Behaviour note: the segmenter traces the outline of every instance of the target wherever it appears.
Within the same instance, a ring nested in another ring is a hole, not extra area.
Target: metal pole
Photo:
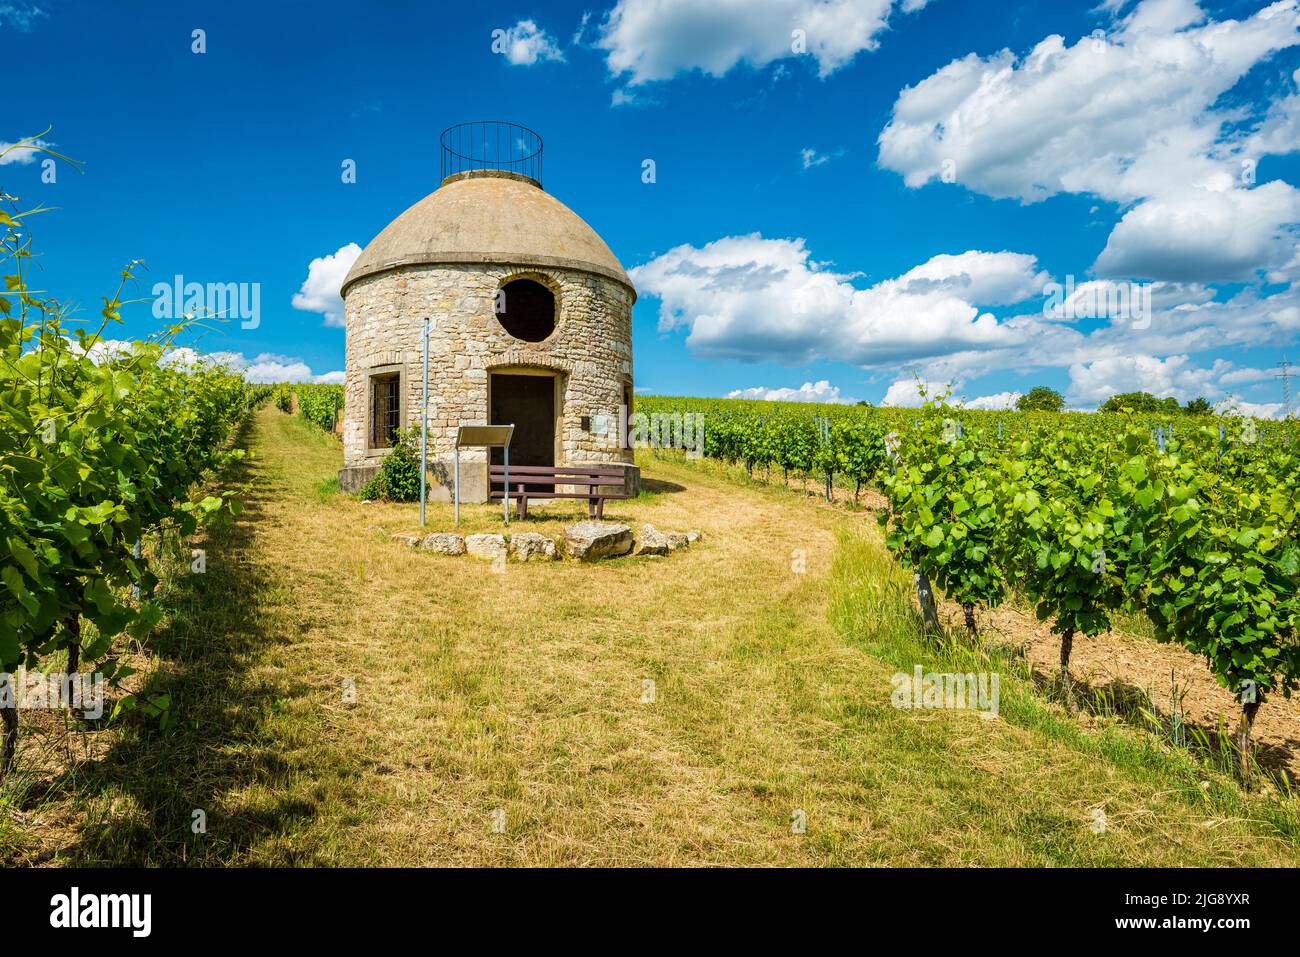
[[[509,476],[508,472],[509,464],[509,456],[508,445],[503,447],[504,469],[503,501],[504,505],[504,520],[507,525],[509,522]]]
[[[459,444],[457,443],[454,455],[454,481],[455,503],[455,524],[459,526]]]
[[[137,560],[142,559],[142,543],[140,537],[137,535],[132,551],[133,557]],[[138,600],[141,595],[141,588],[137,581],[132,587],[132,594],[134,599]]]
[[[421,419],[421,462],[420,485],[420,522],[422,529],[425,525],[427,469],[427,413],[430,321],[427,317],[424,321],[423,334],[423,377]]]

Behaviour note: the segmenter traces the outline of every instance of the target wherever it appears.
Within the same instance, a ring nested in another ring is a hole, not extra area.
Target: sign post
[[[509,523],[509,445],[513,435],[515,425],[472,425],[460,424],[458,428],[454,453],[454,476],[455,524],[459,525],[459,452],[462,447],[477,447],[489,449],[499,447],[503,449],[504,467],[503,500],[505,523]],[[491,485],[490,458],[489,454],[488,486],[489,498]]]
[[[429,343],[430,321],[428,317],[424,320],[423,335],[423,377],[421,419],[421,446],[420,495],[420,520],[421,528],[425,527],[427,469],[427,422],[429,355]]]

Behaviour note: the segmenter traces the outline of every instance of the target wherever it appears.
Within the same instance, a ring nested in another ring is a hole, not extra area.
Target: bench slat
[[[516,489],[512,488],[509,493],[511,498],[529,498],[566,497],[589,499],[601,498],[610,500],[619,499],[626,499],[630,497],[624,492],[606,494],[592,491],[566,492],[527,490],[521,493]],[[501,499],[503,492],[499,489],[493,489],[490,493],[491,497],[497,500]]]
[[[512,466],[509,470],[510,475],[549,477],[573,475],[582,476],[616,478],[623,478],[625,472],[620,469],[594,469],[574,468],[548,469],[517,467]],[[502,477],[506,471],[503,466],[491,466],[490,475],[495,478]]]
[[[617,464],[587,463],[571,463],[563,466],[536,466],[517,464],[511,466],[512,471],[517,468],[541,472],[562,471],[569,469],[587,469],[616,470],[623,467]],[[491,463],[491,468],[500,469],[504,468],[504,463]]]
[[[580,477],[564,476],[556,477],[522,476],[515,477],[512,472],[509,483],[513,487],[519,484],[548,486],[559,485],[584,485],[596,487],[603,487],[613,485],[623,486],[622,482],[611,482],[605,477]],[[492,484],[499,486],[503,483],[503,477],[491,477]]]
[[[523,497],[530,499],[550,499],[563,498],[582,499],[601,498],[606,500],[623,499],[627,498],[625,494],[603,495],[593,495],[581,492],[577,493],[541,492],[530,491],[523,493]],[[503,494],[498,490],[494,490],[491,494],[491,498],[500,501]],[[522,496],[517,491],[511,490],[511,498],[518,498]]]

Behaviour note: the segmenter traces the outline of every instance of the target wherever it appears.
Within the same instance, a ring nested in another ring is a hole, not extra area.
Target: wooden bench
[[[609,499],[625,499],[630,497],[625,490],[625,470],[619,467],[597,466],[567,466],[559,467],[511,465],[508,470],[511,487],[509,496],[517,501],[519,518],[526,518],[529,499],[587,499],[590,517],[603,519],[603,503]],[[489,471],[490,498],[497,501],[503,498],[503,484],[507,478],[505,466],[492,464]],[[572,486],[576,491],[559,491],[560,486]],[[612,486],[620,487],[618,492],[600,491]]]

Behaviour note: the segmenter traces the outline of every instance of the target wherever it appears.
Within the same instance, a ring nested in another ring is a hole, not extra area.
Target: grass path
[[[1157,761],[1099,761],[1096,750],[1038,726],[983,720],[969,712],[900,712],[889,705],[891,667],[876,657],[907,613],[860,590],[898,585],[897,573],[854,516],[773,490],[747,487],[667,461],[646,462],[649,494],[607,509],[607,519],[703,531],[702,543],[668,558],[505,567],[411,551],[390,539],[417,526],[417,507],[361,503],[328,490],[341,456],[336,442],[299,420],[267,408],[254,420],[243,517],[207,544],[208,571],[173,588],[174,616],[154,645],[150,691],[171,694],[179,725],[166,735],[140,721],[115,731],[100,760],[82,765],[35,793],[31,841],[11,859],[81,863],[586,865],[809,864],[1295,864],[1299,855],[1264,822],[1219,815],[1199,788],[1163,783]],[[548,503],[526,526],[554,535],[585,508]],[[500,530],[496,509],[468,507],[462,531]],[[429,529],[450,529],[450,508],[435,506]],[[831,603],[852,598],[853,618],[833,617]],[[1106,833],[1091,830],[1095,807],[1106,809]],[[207,833],[194,834],[194,810],[206,812]],[[806,817],[806,834],[792,832],[795,811]]]

